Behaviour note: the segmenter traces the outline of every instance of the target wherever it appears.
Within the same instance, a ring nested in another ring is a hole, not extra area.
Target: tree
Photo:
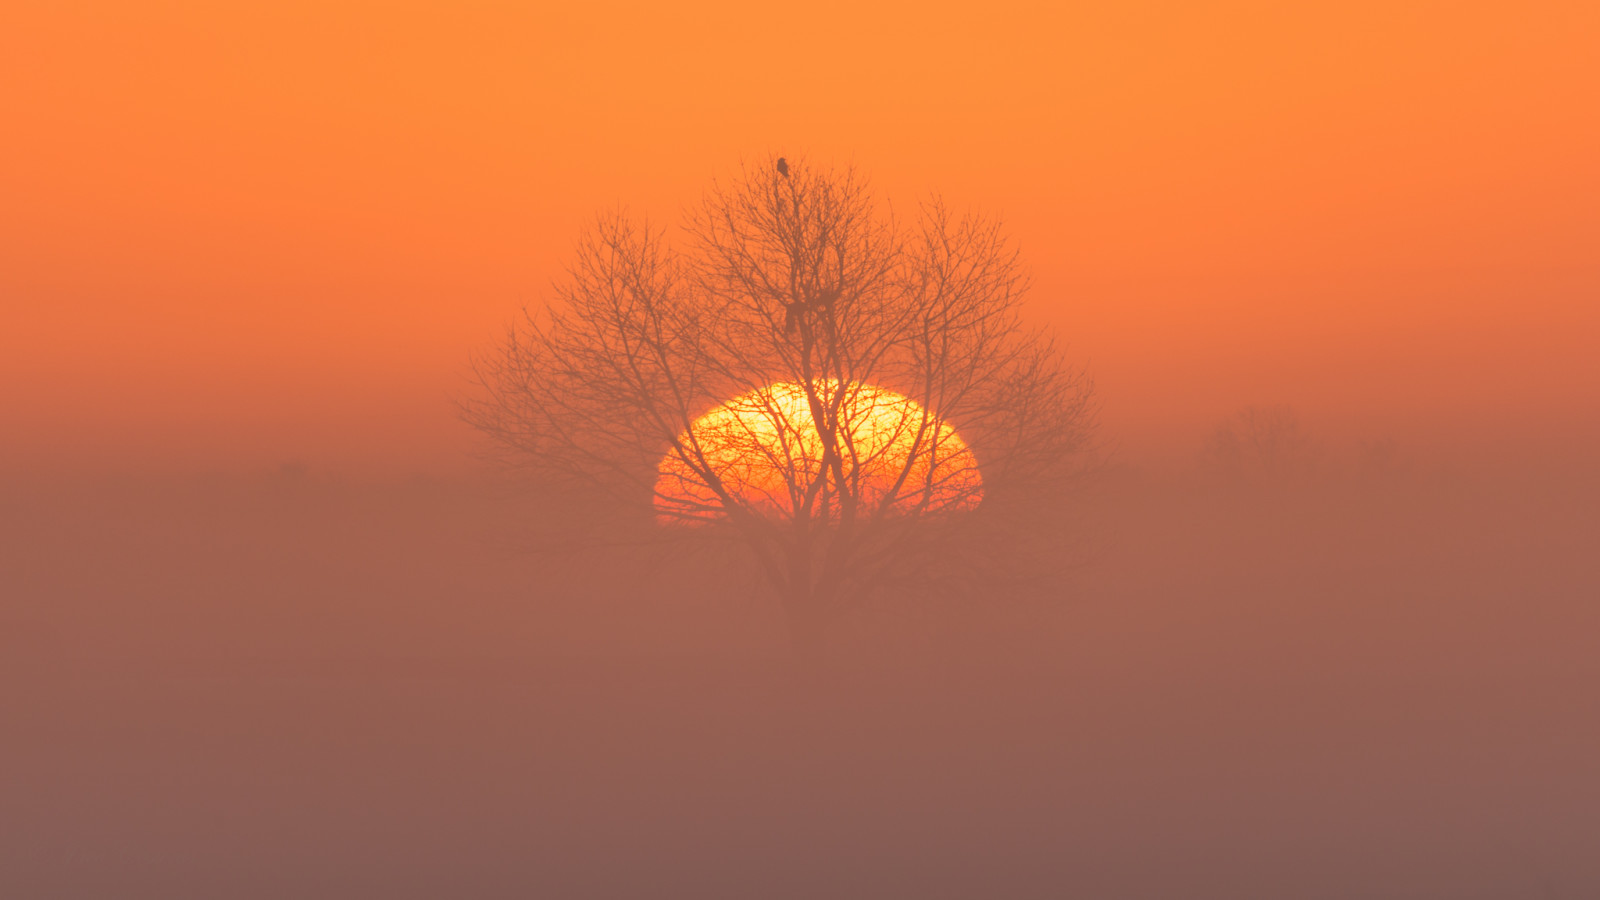
[[[1292,482],[1307,477],[1315,470],[1321,455],[1321,447],[1313,436],[1302,424],[1294,408],[1286,405],[1246,407],[1218,424],[1201,450],[1201,460],[1208,468],[1230,480],[1268,484]]]
[[[995,222],[928,202],[907,226],[880,212],[860,175],[788,161],[786,172],[770,161],[712,189],[686,223],[683,246],[670,245],[665,233],[620,214],[601,217],[582,241],[555,303],[512,328],[505,342],[475,366],[482,393],[465,407],[468,420],[542,477],[674,540],[735,541],[759,567],[802,644],[813,645],[839,616],[884,593],[995,573],[1000,554],[1044,533],[1025,514],[1056,503],[1090,432],[1092,390],[1086,375],[1068,366],[1048,333],[1024,324],[1019,311],[1027,284],[1018,257]]]

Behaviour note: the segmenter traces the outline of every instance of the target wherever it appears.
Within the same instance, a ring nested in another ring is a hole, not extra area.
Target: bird
[[[788,178],[789,176],[789,168],[785,158],[781,157],[777,160],[776,166],[777,170],[783,177]]]

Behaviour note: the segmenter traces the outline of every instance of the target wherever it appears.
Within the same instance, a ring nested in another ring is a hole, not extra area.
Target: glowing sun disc
[[[823,469],[824,445],[803,383],[780,382],[745,393],[701,415],[660,462],[654,501],[662,522],[710,521],[728,514],[716,486],[740,505],[769,517],[792,518],[797,508],[831,519],[842,509],[836,476],[827,480],[808,507],[806,499]],[[982,498],[982,481],[974,455],[953,428],[913,400],[891,390],[858,383],[848,385],[841,397],[837,381],[817,381],[815,393],[824,406],[838,402],[841,483],[857,504],[857,514],[950,512],[975,507]]]

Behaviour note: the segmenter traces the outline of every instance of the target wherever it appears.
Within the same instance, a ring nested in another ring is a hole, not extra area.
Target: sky
[[[0,462],[19,469],[258,469],[292,461],[353,474],[463,471],[478,443],[454,412],[473,354],[490,349],[522,307],[544,303],[586,221],[620,206],[670,228],[709,184],[773,153],[861,169],[897,210],[932,194],[1004,219],[1032,274],[1031,314],[1056,328],[1099,385],[1104,437],[1130,457],[1190,453],[1213,422],[1247,404],[1290,403],[1328,433],[1437,446],[1593,450],[1600,390],[1600,76],[1600,7],[1587,3],[1429,3],[803,4],[606,4],[338,2],[101,4],[22,1],[0,10],[0,314]]]

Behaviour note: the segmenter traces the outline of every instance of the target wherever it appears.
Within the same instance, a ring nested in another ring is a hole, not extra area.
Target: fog
[[[1600,891],[1600,655],[1598,479],[1571,469],[1453,465],[1400,449],[1325,439],[1288,473],[1219,462],[1215,436],[1195,435],[1192,448],[1139,464],[1113,452],[1071,500],[1080,529],[1066,574],[1027,598],[989,595],[890,606],[840,629],[819,661],[794,658],[773,600],[750,575],[712,560],[631,547],[538,553],[551,513],[516,479],[487,468],[457,478],[359,479],[301,466],[232,474],[12,477],[3,488],[0,885],[12,897],[565,896],[1581,897]]]

